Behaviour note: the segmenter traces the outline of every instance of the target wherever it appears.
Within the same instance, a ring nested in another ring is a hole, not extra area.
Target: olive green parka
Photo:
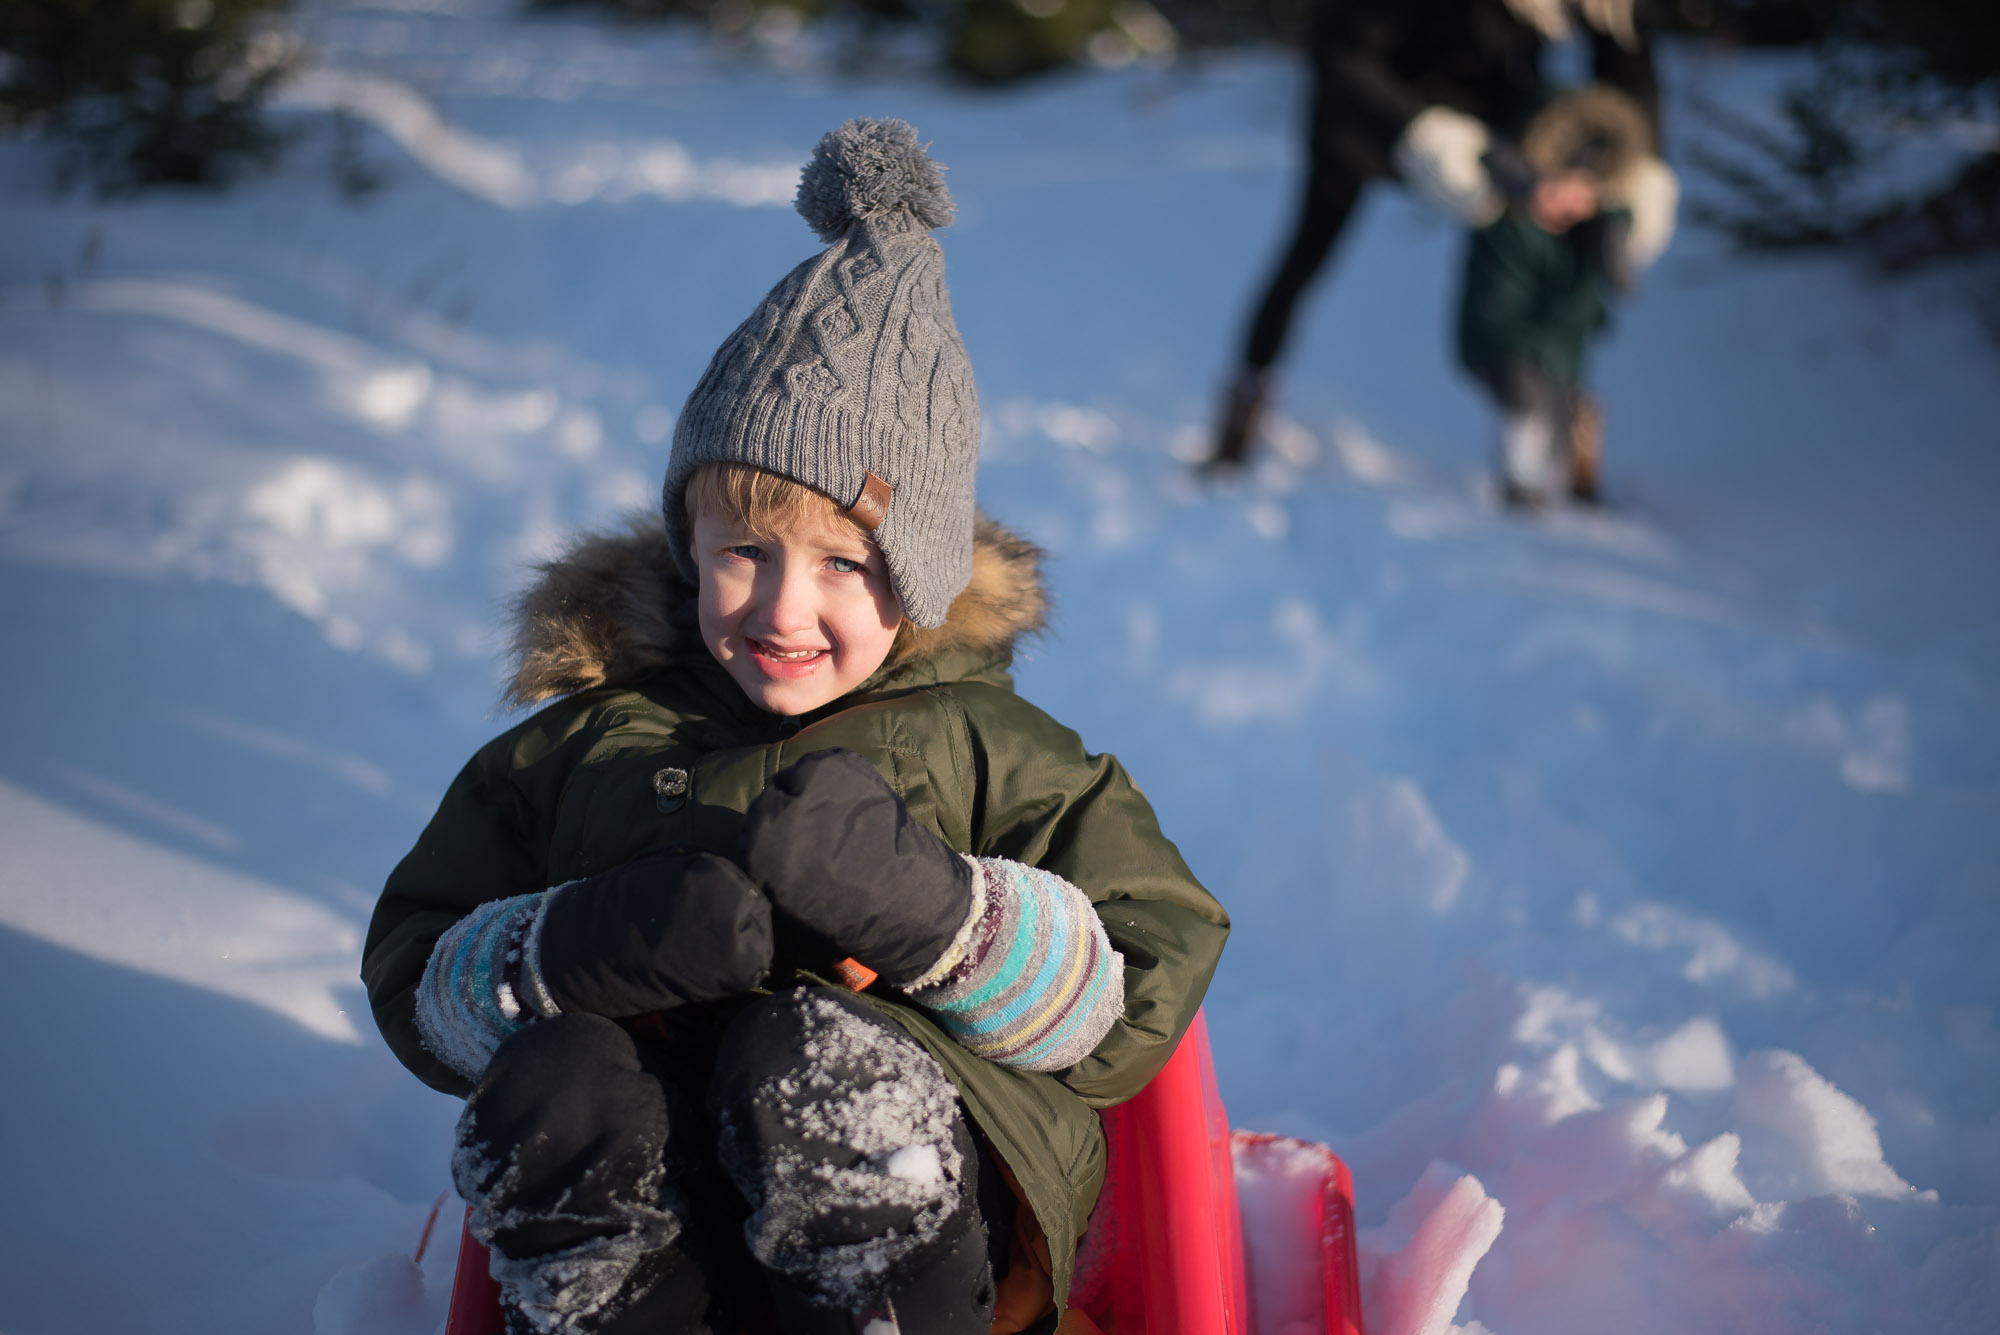
[[[1591,341],[1608,325],[1618,288],[1604,257],[1603,220],[1581,225],[1564,234],[1551,234],[1535,224],[1519,209],[1509,209],[1499,220],[1470,234],[1458,308],[1456,351],[1462,367],[1489,383],[1504,381],[1509,367],[1518,362],[1531,365],[1559,389],[1572,390],[1584,384]],[[1629,215],[1617,210],[1603,219],[1619,218],[1616,226],[1629,226]]]
[[[775,774],[813,750],[848,747],[872,761],[916,816],[958,850],[1046,867],[1085,891],[1124,962],[1125,1013],[1091,1055],[1070,1069],[1050,1075],[1001,1066],[964,1050],[918,1008],[880,983],[862,995],[919,1040],[947,1070],[975,1123],[1016,1179],[1049,1242],[1058,1304],[1066,1297],[1076,1246],[1104,1178],[1105,1143],[1095,1111],[1134,1096],[1167,1061],[1204,995],[1228,931],[1228,919],[1160,830],[1150,806],[1115,758],[1087,753],[1076,734],[1015,694],[1007,671],[1017,637],[1039,629],[1045,602],[1033,548],[982,519],[971,582],[940,629],[905,629],[886,666],[854,692],[803,717],[776,716],[755,708],[704,648],[694,621],[693,590],[679,579],[657,523],[583,541],[551,566],[521,604],[512,703],[552,702],[478,751],[455,780],[416,846],[391,874],[369,928],[361,971],[378,1025],[397,1057],[432,1087],[463,1095],[468,1083],[423,1047],[414,1019],[414,996],[435,942],[457,921],[485,901],[543,890],[678,843],[740,857],[742,814]],[[700,1052],[732,1011],[721,1005],[666,1013],[661,1026]],[[770,986],[821,981],[783,961]]]

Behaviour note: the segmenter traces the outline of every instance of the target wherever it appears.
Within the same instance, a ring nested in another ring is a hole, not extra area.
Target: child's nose
[[[765,612],[773,631],[783,634],[809,630],[817,624],[817,610],[809,572],[783,566],[771,571],[771,586]]]

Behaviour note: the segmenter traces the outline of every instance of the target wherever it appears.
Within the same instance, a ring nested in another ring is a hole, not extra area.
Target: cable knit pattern
[[[972,575],[979,412],[972,371],[950,309],[943,250],[928,230],[950,222],[953,207],[940,170],[906,122],[856,118],[823,137],[802,175],[797,207],[829,248],[793,269],[718,350],[687,400],[677,424],[662,496],[669,551],[687,580],[696,576],[682,500],[688,480],[701,465],[719,460],[755,466],[820,490],[844,507],[857,501],[871,473],[892,488],[886,512],[873,532],[906,615],[919,628],[938,628]]]
[[[1051,872],[1005,859],[972,858],[984,904],[947,951],[945,961],[958,957],[939,982],[930,983],[937,970],[907,990],[912,1000],[932,1012],[946,1031],[970,1050],[1000,1064],[1036,1071],[1059,1071],[1074,1065],[1096,1047],[1124,1011],[1123,958],[1112,946],[1090,901],[1078,888]]]
[[[476,1082],[501,1042],[534,1018],[560,1013],[536,968],[537,947],[549,891],[487,902],[458,922],[440,938],[428,962],[416,996],[416,1024],[426,1047],[455,1071]]]

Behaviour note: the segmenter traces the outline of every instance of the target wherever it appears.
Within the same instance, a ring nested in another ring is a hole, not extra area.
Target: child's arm
[[[520,754],[540,742],[509,735],[480,752],[455,781],[417,845],[392,874],[371,923],[361,970],[379,1026],[399,1060],[427,1083],[445,1092],[465,1094],[503,1039],[537,1016],[576,1010],[621,1017],[750,990],[771,966],[770,905],[733,863],[695,850],[667,850],[548,891],[530,784],[558,782],[566,764],[542,771]]]
[[[1093,1106],[1104,1107],[1134,1096],[1166,1064],[1201,1003],[1230,929],[1227,913],[1196,878],[1163,832],[1149,803],[1114,756],[1087,753],[1078,735],[1008,690],[967,687],[958,692],[967,707],[966,736],[970,754],[958,760],[979,778],[972,851],[1053,873],[1082,892],[1123,962],[1123,1011],[1090,1053],[1056,1077]]]
[[[482,749],[455,778],[416,845],[391,874],[372,917],[364,947],[361,973],[377,1024],[396,1057],[427,1084],[448,1093],[465,1094],[471,1080],[427,1047],[416,1020],[418,995],[441,938],[485,904],[540,895],[548,886],[531,804],[506,772],[510,738],[502,738]]]
[[[702,850],[675,847],[548,890],[485,904],[441,937],[427,964],[416,998],[415,1021],[426,1048],[467,1079],[477,1080],[502,1042],[532,1020],[574,1011],[620,1019],[746,992],[760,984],[772,965],[771,905],[735,864]]]
[[[922,873],[936,905],[910,921],[926,925],[930,975],[887,974],[964,1042],[974,1033],[995,1060],[1049,1071],[1094,1106],[1107,1106],[1135,1095],[1168,1060],[1202,1000],[1228,931],[1228,918],[1160,832],[1152,810],[1113,757],[1087,755],[1075,734],[1004,689],[960,689],[981,707],[961,716],[951,755],[932,762],[956,770],[955,781],[939,785],[968,794],[973,852],[957,900],[944,898],[932,873]],[[924,844],[912,835],[878,836],[852,854],[855,875],[829,879],[827,856],[854,826],[827,821],[820,832],[795,838],[759,828],[785,801],[779,794],[796,772],[831,763],[814,754],[780,776],[752,810],[746,864],[780,910],[809,920],[837,947],[868,965],[869,934],[882,922],[902,922],[903,880],[886,874],[903,844]],[[852,784],[876,787],[887,802],[876,808],[892,831],[908,826],[934,842],[866,762],[850,754]],[[974,888],[987,902],[975,912]]]
[[[943,1028],[968,1049],[1000,1064],[1055,1073],[1074,1067],[1098,1047],[1123,1014],[1125,959],[1114,947],[1087,896],[1075,886],[1047,870],[1000,858],[967,859],[979,879],[976,911],[935,967],[905,988],[913,1000],[932,1012]]]

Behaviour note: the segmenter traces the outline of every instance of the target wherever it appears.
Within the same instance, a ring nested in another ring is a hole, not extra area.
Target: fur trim
[[[1538,175],[1553,175],[1578,166],[1589,171],[1607,191],[1615,189],[1636,164],[1652,152],[1652,133],[1643,111],[1629,95],[1608,85],[1597,84],[1558,96],[1532,118],[1522,138],[1522,153]]]
[[[1041,550],[980,513],[975,520],[973,571],[967,586],[954,599],[943,625],[925,630],[906,620],[887,663],[893,666],[960,647],[989,652],[1008,650],[1022,637],[1041,631],[1045,625],[1048,603],[1040,572]]]
[[[631,681],[665,664],[679,638],[671,613],[693,596],[670,555],[663,525],[655,518],[634,518],[623,533],[585,535],[555,559],[540,566],[541,578],[523,594],[514,607],[512,644],[514,670],[503,700],[511,707],[531,705],[601,685]]]
[[[518,599],[513,612],[512,656],[515,667],[503,698],[508,707],[524,707],[600,686],[628,684],[666,664],[685,642],[676,616],[694,597],[694,589],[680,578],[659,518],[639,517],[622,532],[586,535],[540,569],[540,578]],[[980,514],[975,526],[973,574],[940,626],[923,630],[906,621],[887,660],[891,667],[959,648],[999,653],[1044,627],[1048,599],[1040,576],[1040,549]]]

